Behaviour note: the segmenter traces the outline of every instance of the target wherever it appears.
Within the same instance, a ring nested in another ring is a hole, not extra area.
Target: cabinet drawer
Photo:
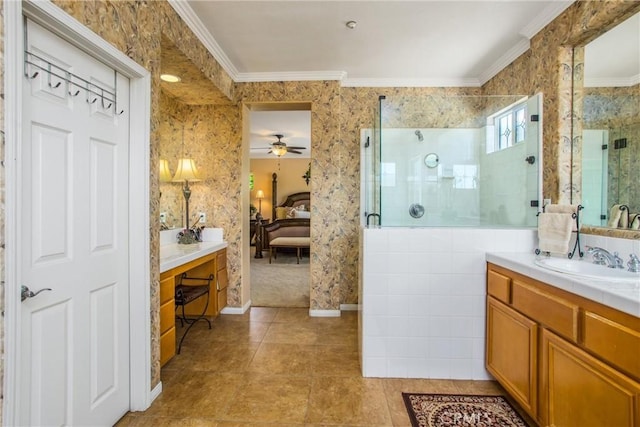
[[[217,272],[216,285],[217,290],[219,290],[226,289],[228,285],[228,279],[227,268],[220,270]]]
[[[227,258],[226,249],[223,249],[217,253],[216,266],[218,271],[219,270],[226,269],[227,265]]]
[[[175,305],[174,300],[171,300],[160,306],[160,330],[161,334],[165,332],[175,325]]]
[[[505,303],[509,304],[510,302],[511,282],[510,278],[494,271],[490,270],[489,269],[487,277],[487,290],[488,294]]]
[[[584,347],[593,351],[601,357],[627,372],[636,378],[640,378],[640,333],[623,325],[619,324],[592,312],[585,312],[584,329]]]
[[[543,291],[532,287],[520,281],[514,280],[512,288],[512,306],[521,312],[557,333],[577,342],[578,328],[578,319],[579,309],[577,305],[553,295],[548,294]]]
[[[160,304],[163,304],[170,300],[174,300],[175,286],[175,278],[173,276],[160,281]]]
[[[163,365],[175,355],[176,349],[176,331],[175,327],[173,327],[160,336],[160,360],[161,366]]]

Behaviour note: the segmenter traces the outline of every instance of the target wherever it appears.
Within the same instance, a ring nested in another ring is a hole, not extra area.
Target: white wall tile
[[[387,377],[387,358],[379,357],[366,357],[363,361],[364,367],[363,371],[363,375],[367,377]]]
[[[407,372],[408,374],[407,365],[408,360],[404,358],[389,358],[387,364],[387,373],[388,377],[395,378],[407,378]]]
[[[388,231],[389,230],[382,228],[378,229],[363,229],[362,231],[364,240],[364,244],[367,254],[379,252],[386,252],[389,250]]]
[[[386,302],[387,309],[387,313],[391,316],[409,316],[409,309],[410,295],[389,295]]]
[[[428,360],[428,364],[429,378],[438,379],[450,379],[451,377],[450,361],[448,358],[440,359],[432,359],[434,358]]]
[[[429,369],[428,362],[424,359],[419,359],[407,359],[405,363],[406,365],[406,373],[408,378],[429,378]]]

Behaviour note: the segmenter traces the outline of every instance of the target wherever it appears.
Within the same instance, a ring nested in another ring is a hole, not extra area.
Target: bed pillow
[[[294,217],[297,218],[304,218],[309,219],[310,217],[310,212],[308,211],[295,210],[294,213]]]
[[[299,206],[285,208],[287,209],[287,213],[286,218],[294,218],[296,217],[295,214],[297,211],[304,211],[305,206],[303,205],[297,205]]]
[[[290,208],[284,207],[276,207],[276,219],[285,219],[287,218],[288,210]]]

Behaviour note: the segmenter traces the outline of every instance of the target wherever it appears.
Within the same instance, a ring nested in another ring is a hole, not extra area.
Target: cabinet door
[[[537,416],[537,324],[531,320],[493,298],[489,296],[487,300],[486,351],[486,368],[534,419]]]
[[[630,427],[640,427],[640,384],[632,380],[551,332],[543,328],[542,337],[541,403],[542,424],[560,427],[599,427],[603,426]]]

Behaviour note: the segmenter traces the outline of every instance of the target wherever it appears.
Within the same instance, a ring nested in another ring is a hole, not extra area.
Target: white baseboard
[[[340,306],[340,310],[343,311],[358,311],[358,304],[341,304]]]
[[[162,392],[163,387],[161,381],[151,390],[150,397],[150,405]]]
[[[310,309],[309,312],[310,317],[340,317],[342,311],[338,310],[314,310]]]
[[[230,307],[228,306],[223,308],[220,313],[223,314],[228,314],[241,315],[245,313],[251,306],[251,300],[250,300],[245,304],[244,303],[243,307]]]

